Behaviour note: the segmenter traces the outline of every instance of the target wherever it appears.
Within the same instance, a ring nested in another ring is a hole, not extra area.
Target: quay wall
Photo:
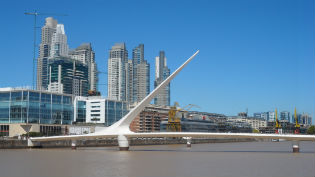
[[[129,142],[130,146],[145,145],[157,145],[178,144],[186,144],[187,140],[186,139],[178,138],[167,138],[163,139],[153,138],[131,138],[133,139],[129,139]],[[118,143],[116,138],[112,138],[110,139],[85,140],[77,140],[76,142],[76,146],[79,147],[99,147],[114,146],[118,146]],[[27,140],[16,140],[10,139],[12,140],[0,140],[0,149],[15,149],[28,148],[27,144]],[[223,143],[238,142],[242,142],[257,141],[254,139],[234,139],[228,138],[230,139],[192,139],[191,143],[193,144],[210,143]],[[41,142],[39,147],[42,148],[62,148],[71,147],[71,141],[67,140],[65,141],[55,141]]]

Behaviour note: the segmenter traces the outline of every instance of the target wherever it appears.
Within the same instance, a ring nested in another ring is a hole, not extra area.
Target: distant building
[[[286,111],[282,111],[281,113],[280,111],[280,120],[288,120],[286,121],[290,122],[290,112]]]
[[[50,54],[53,34],[56,32],[57,22],[57,20],[56,20],[51,17],[47,17],[46,20],[45,25],[42,27],[41,32],[41,42],[39,46],[39,55],[37,59],[37,86],[36,84],[37,90],[46,90],[48,86],[48,59]]]
[[[252,128],[251,127],[248,123],[244,122],[233,121],[217,122],[211,119],[205,119],[185,118],[181,118],[180,125],[181,123],[181,131],[184,132],[230,132],[234,133],[241,132],[245,133],[252,132]],[[169,123],[165,120],[166,121],[161,121],[160,130],[161,131],[163,132],[168,131],[167,128],[167,123]]]
[[[89,85],[88,80],[88,67],[87,65],[73,59],[64,57],[57,57],[49,59],[49,80],[48,91],[60,93],[72,94],[76,96],[87,96],[88,92]]]
[[[247,112],[242,112],[238,113],[238,116],[241,117],[247,117],[247,115],[248,117]]]
[[[167,60],[165,56],[165,52],[164,51],[160,51],[159,56],[155,58],[155,77],[154,86],[155,88],[163,82],[170,74],[170,70],[167,66]],[[167,85],[154,99],[154,104],[158,105],[162,105],[169,106],[170,104],[170,84]]]
[[[132,56],[133,68],[133,98],[131,102],[129,103],[139,102],[143,99],[149,94],[150,90],[150,66],[148,62],[144,59],[144,44],[139,44],[139,46],[135,47],[133,50]]]
[[[132,103],[133,102],[133,98],[135,94],[134,93],[133,86],[134,88],[133,81],[134,77],[133,72],[133,65],[132,60],[128,59],[126,63],[125,64],[125,76],[126,82],[125,80],[126,85],[125,89],[127,90],[125,90],[126,96],[126,100],[128,103]]]
[[[308,126],[312,125],[312,118],[309,114],[305,113],[301,114],[297,114],[298,122],[300,124],[304,126]],[[295,119],[293,114],[292,119],[292,121],[293,119],[295,123]]]
[[[249,124],[253,129],[257,129],[258,130],[263,127],[266,127],[267,125],[267,121],[263,119],[259,118],[249,117],[230,117],[229,116],[228,121],[241,122],[245,122]]]
[[[112,100],[106,99],[99,97],[77,97],[75,98],[74,107],[74,122],[79,123],[91,123],[102,124],[106,126],[109,126],[113,124],[122,118],[122,117],[128,113],[129,109],[127,102],[123,101]]]
[[[275,122],[275,115],[276,117],[275,112],[271,111],[269,112],[268,113],[268,119],[266,119],[270,122]]]
[[[138,115],[137,115],[130,125],[130,130],[134,132],[159,132],[160,130],[160,125],[161,121],[169,119],[168,118],[168,112],[170,109],[169,107],[163,106],[149,105]],[[135,105],[131,106],[134,107]]]
[[[67,37],[65,33],[64,26],[63,24],[57,24],[56,29],[56,30],[53,34],[51,44],[51,48],[49,58],[60,57],[66,57],[68,56],[69,48],[67,42]]]
[[[260,118],[268,121],[269,119],[268,114],[269,116],[268,112],[264,112],[260,113],[254,113],[254,117],[256,118]]]
[[[128,63],[128,52],[126,48],[125,43],[116,43],[111,49],[109,52],[108,67],[108,98],[112,100],[122,101],[126,101],[127,99],[126,90],[126,71],[125,66],[126,68],[126,63]]]
[[[82,63],[87,65],[88,67],[88,74],[89,90],[97,91],[98,77],[98,73],[97,66],[95,60],[95,53],[92,48],[91,43],[84,43],[80,45],[80,46],[73,50],[69,51],[69,55],[71,58],[81,62]]]
[[[18,88],[17,89],[11,88],[0,88],[0,123],[4,123],[8,124],[13,123],[24,123],[47,124],[71,124],[73,120],[73,99],[72,95],[67,94],[53,93],[45,91],[40,91]]]

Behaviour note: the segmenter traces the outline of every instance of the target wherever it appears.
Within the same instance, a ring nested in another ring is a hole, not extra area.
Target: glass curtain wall
[[[0,93],[0,123],[29,123],[52,124],[71,124],[73,119],[73,111],[72,96],[60,95],[48,93],[43,93],[34,91],[23,90],[19,91],[9,91]]]

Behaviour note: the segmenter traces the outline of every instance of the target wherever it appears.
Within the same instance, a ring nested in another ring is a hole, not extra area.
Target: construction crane
[[[168,116],[167,130],[168,131],[176,132],[180,132],[181,130],[181,119],[182,118],[178,117],[178,112],[182,111],[183,112],[187,112],[193,107],[199,107],[199,106],[191,104],[187,105],[183,108],[176,108],[179,106],[178,102],[175,102],[173,107],[172,105],[168,113],[169,118]]]
[[[295,129],[294,133],[297,134],[301,133],[300,132],[300,123],[299,125],[297,115],[296,111],[296,107],[294,112],[295,124]]]
[[[33,67],[32,82],[32,86],[34,90],[35,88],[35,70],[36,54],[36,37],[37,21],[37,16],[67,16],[66,14],[62,14],[48,13],[39,13],[35,10],[34,12],[26,12],[23,14],[28,15],[33,15],[34,17],[34,32],[33,41],[34,39],[33,44]]]
[[[279,133],[282,133],[281,127],[281,123],[280,125],[278,118],[277,117],[277,108],[275,111],[275,116],[276,128],[275,133],[278,134],[280,129],[281,132]]]

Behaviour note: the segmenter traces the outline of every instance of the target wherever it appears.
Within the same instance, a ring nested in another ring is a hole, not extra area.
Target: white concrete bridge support
[[[27,146],[30,148],[37,147],[41,147],[40,142],[36,142],[35,140],[35,142],[28,138],[27,141]]]
[[[119,150],[122,151],[128,151],[129,149],[129,145],[128,138],[126,136],[122,135],[118,135],[118,142]]]

